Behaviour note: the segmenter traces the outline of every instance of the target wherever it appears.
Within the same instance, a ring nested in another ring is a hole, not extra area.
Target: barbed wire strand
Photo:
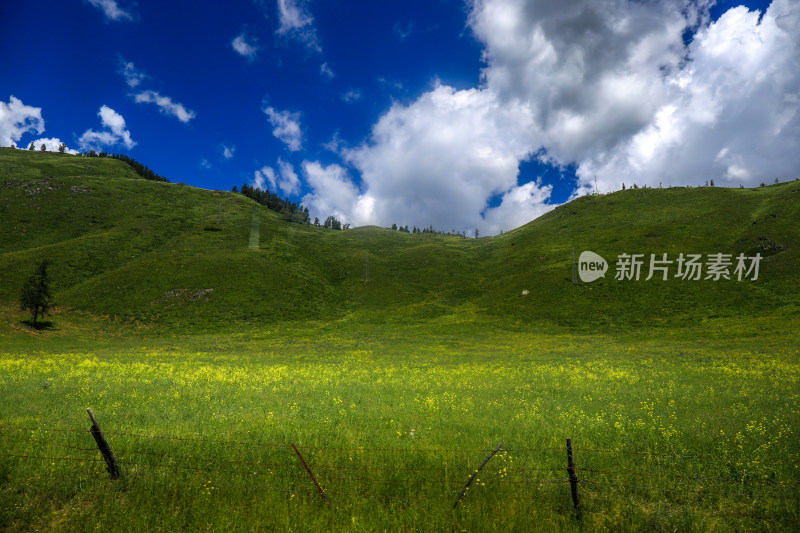
[[[689,476],[677,474],[658,474],[642,473],[626,471],[618,471],[601,469],[587,468],[577,468],[578,472],[602,473],[620,476],[641,477],[651,477],[669,479],[705,480],[741,484],[787,485],[800,485],[800,482],[788,482],[765,480],[739,480],[730,478],[714,477],[703,477]]]
[[[382,448],[360,447],[345,447],[310,445],[298,446],[304,449],[315,450],[336,450],[340,451],[391,452],[444,453],[474,453],[491,451],[491,448],[472,448],[460,449],[438,448]],[[106,436],[127,436],[163,440],[191,441],[218,444],[228,444],[279,448],[288,447],[289,443],[263,443],[248,441],[242,441],[211,439],[205,439],[197,437],[177,437],[165,435],[151,435],[103,430]],[[668,457],[690,459],[709,459],[720,460],[718,456],[698,454],[671,454],[643,451],[614,450],[576,447],[574,453],[601,453],[627,455],[642,455],[656,457]],[[22,431],[44,431],[86,433],[91,431],[66,428],[35,428],[0,425],[0,429],[8,429]],[[511,452],[554,451],[565,451],[564,447],[543,447],[541,448],[510,448],[504,451]],[[794,459],[766,459],[728,458],[728,460],[738,462],[792,462]]]

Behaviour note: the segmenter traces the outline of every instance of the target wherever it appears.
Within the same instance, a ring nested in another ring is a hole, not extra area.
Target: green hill
[[[794,316],[800,311],[799,270],[800,264],[800,181],[751,189],[705,188],[638,189],[576,199],[517,229],[500,236],[476,239],[428,234],[408,234],[371,226],[339,231],[285,222],[279,215],[238,194],[143,180],[124,161],[0,148],[0,304],[13,315],[21,285],[40,259],[49,258],[56,303],[62,311],[77,310],[100,316],[193,329],[216,328],[234,324],[306,320],[411,323],[427,321],[448,324],[476,321],[512,326],[563,326],[580,329],[692,324],[714,317],[746,318]],[[650,253],[676,260],[679,254],[762,254],[758,280],[685,280],[671,278],[646,280]],[[572,248],[576,254],[590,249],[610,262],[606,277],[590,283],[572,284]],[[618,254],[642,253],[646,261],[639,281],[613,279]],[[365,257],[368,253],[368,280],[364,282]]]

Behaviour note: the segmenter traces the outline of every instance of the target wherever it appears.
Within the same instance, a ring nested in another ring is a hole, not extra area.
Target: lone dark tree
[[[30,144],[28,149],[31,151],[35,150],[35,143],[32,141]]]
[[[40,151],[45,152],[46,150],[46,146],[43,142],[40,147]]]
[[[47,273],[48,261],[44,260],[38,266],[35,273],[29,277],[23,286],[20,298],[21,311],[29,310],[32,315],[34,328],[38,328],[37,317],[47,315],[49,311],[51,303],[51,295]]]

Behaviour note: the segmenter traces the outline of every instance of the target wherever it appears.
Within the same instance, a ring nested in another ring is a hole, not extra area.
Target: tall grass
[[[8,342],[0,361],[0,439],[6,452],[0,458],[0,526],[7,530],[230,530],[361,531],[394,530],[544,531],[577,529],[566,474],[565,437],[574,441],[584,509],[582,527],[589,530],[678,530],[794,529],[800,519],[797,439],[800,374],[797,345],[785,335],[765,336],[760,348],[735,337],[703,342],[509,332],[502,339],[475,331],[472,337],[430,335],[430,331],[364,327],[359,332],[337,333],[326,326],[311,334],[298,327],[283,332],[257,331],[242,335],[123,340],[93,350],[91,342],[76,343],[72,351],[24,353]],[[111,482],[88,431],[87,405],[92,407],[122,465],[123,479]],[[505,451],[490,461],[455,511],[451,509],[461,488],[482,459],[502,440]],[[289,444],[296,443],[330,500],[323,502]]]

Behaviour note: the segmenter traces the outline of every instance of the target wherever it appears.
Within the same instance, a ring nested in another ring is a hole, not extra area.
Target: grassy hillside
[[[798,313],[800,182],[750,189],[702,188],[639,189],[577,199],[514,231],[495,237],[476,239],[398,232],[369,226],[340,232],[289,223],[245,197],[232,193],[143,180],[121,161],[0,148],[0,303],[13,310],[21,285],[40,259],[50,258],[56,303],[60,308],[171,326],[198,328],[219,327],[238,322],[276,322],[299,319],[346,320],[364,322],[440,322],[444,327],[463,321],[486,320],[502,325],[556,325],[587,329],[638,325],[689,324],[718,317],[784,316]],[[758,253],[764,255],[758,281],[713,281],[653,280],[627,281],[614,280],[614,262],[621,253],[667,254],[674,260],[679,253]],[[593,250],[610,263],[606,278],[587,284],[571,284],[571,250]],[[365,254],[369,254],[369,280],[363,282]]]
[[[271,531],[795,531],[800,521],[798,465],[800,366],[798,362],[798,182],[749,190],[713,188],[638,189],[578,199],[504,235],[478,239],[402,233],[371,226],[340,231],[292,224],[241,195],[140,179],[121,161],[81,158],[75,156],[0,149],[0,398],[0,531]],[[616,257],[622,254],[764,254],[758,281],[654,279],[614,280]],[[57,307],[50,330],[34,331],[22,324],[17,299],[22,283],[44,257],[50,259]],[[122,477],[111,482],[87,429],[86,406],[93,408],[119,461]],[[606,277],[589,283],[572,284],[572,249],[596,251],[611,264]],[[578,526],[564,471],[566,437],[575,447],[583,516]],[[502,441],[502,447],[454,510],[455,498],[483,458]],[[330,501],[323,504],[289,443],[298,445]]]

